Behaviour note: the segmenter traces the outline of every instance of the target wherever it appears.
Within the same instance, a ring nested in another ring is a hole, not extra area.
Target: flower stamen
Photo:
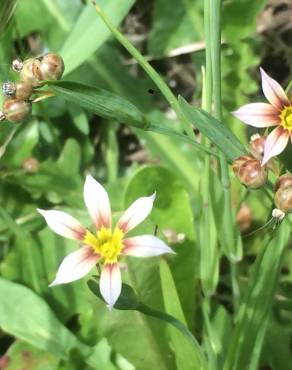
[[[123,245],[122,241],[124,234],[121,229],[117,228],[113,231],[109,228],[103,226],[96,232],[96,236],[89,231],[88,230],[86,234],[83,243],[93,248],[95,254],[99,254],[103,258],[105,263],[116,263],[121,252]]]
[[[280,114],[281,124],[284,128],[290,131],[292,131],[292,106],[287,106],[282,110]]]

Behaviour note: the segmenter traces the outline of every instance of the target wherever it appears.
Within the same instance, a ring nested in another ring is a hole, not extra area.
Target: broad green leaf
[[[87,59],[108,39],[111,34],[108,29],[97,15],[93,6],[89,3],[84,9],[77,21],[74,27],[70,33],[61,50],[60,53],[63,56],[66,68],[65,71],[65,75],[72,71],[80,65]],[[97,3],[106,13],[110,15],[112,22],[117,26],[123,19],[125,17],[136,0],[98,0]]]
[[[247,153],[244,147],[236,137],[226,126],[210,115],[206,111],[190,106],[180,95],[179,99],[179,103],[182,111],[186,118],[192,123],[194,127],[198,128],[203,135],[204,135],[215,145],[222,151],[230,162],[232,162],[237,158]]]
[[[207,365],[203,355],[202,350],[198,344],[196,345],[188,341],[179,333],[171,327],[169,327],[170,336],[174,353],[176,358],[177,368],[181,370],[193,370],[197,369],[200,370],[207,369]],[[161,260],[160,263],[160,275],[162,287],[162,290],[165,308],[167,313],[173,316],[185,325],[187,325],[176,289],[169,267],[165,261]]]
[[[78,341],[72,333],[58,321],[56,317],[44,300],[29,289],[24,286],[8,281],[0,277],[0,296],[6,298],[1,300],[0,311],[0,327],[6,332],[14,335],[37,348],[42,350],[51,352],[61,358],[66,358],[71,350],[78,345]]]

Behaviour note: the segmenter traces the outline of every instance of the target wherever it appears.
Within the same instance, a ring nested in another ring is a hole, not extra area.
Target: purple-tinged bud
[[[4,95],[4,96],[9,97],[13,97],[15,96],[16,88],[16,84],[13,82],[9,82],[11,81],[3,83],[2,87],[2,91]]]
[[[251,156],[242,156],[237,159],[233,162],[232,168],[235,174],[241,183],[247,187],[251,189],[256,189],[262,186],[266,183],[267,179],[267,169],[263,166],[261,166],[261,162],[257,159]]]

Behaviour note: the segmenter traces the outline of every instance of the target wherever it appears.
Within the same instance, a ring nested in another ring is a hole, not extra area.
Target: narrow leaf
[[[180,96],[179,99],[179,103],[182,111],[185,116],[193,125],[195,127],[200,130],[203,135],[204,135],[225,154],[229,162],[233,162],[237,158],[247,153],[244,147],[236,137],[226,126],[210,115],[205,111],[201,109],[195,108],[189,104]]]

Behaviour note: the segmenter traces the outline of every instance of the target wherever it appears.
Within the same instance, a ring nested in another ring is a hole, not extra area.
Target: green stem
[[[136,310],[144,314],[166,322],[170,324],[180,331],[192,344],[198,348],[198,353],[201,353],[201,349],[196,339],[186,326],[181,322],[172,316],[168,314],[151,308],[140,302]],[[204,362],[203,358],[202,361]]]
[[[221,83],[221,4],[221,0],[213,0],[209,2],[210,10],[210,24],[212,24],[212,31],[210,38],[212,46],[211,49],[213,84],[214,115],[219,121],[222,121]],[[231,202],[230,187],[230,182],[228,166],[226,158],[224,154],[221,151],[219,156],[221,175],[221,180],[223,188],[223,209],[222,226],[221,231],[224,238],[224,248],[228,258],[233,262],[238,259],[241,254],[237,247],[237,243],[235,243],[234,223],[234,219]]]
[[[138,50],[128,41],[126,37],[121,34],[118,30],[112,23],[105,13],[95,3],[95,1],[93,1],[96,11],[103,21],[111,31],[113,35],[124,47],[128,51],[144,70],[153,81],[159,89],[169,103],[172,108],[176,113],[182,124],[184,129],[190,138],[195,138],[192,126],[185,118],[182,113],[178,103],[177,99],[174,95],[170,89],[160,76],[155,70],[146,60]]]

